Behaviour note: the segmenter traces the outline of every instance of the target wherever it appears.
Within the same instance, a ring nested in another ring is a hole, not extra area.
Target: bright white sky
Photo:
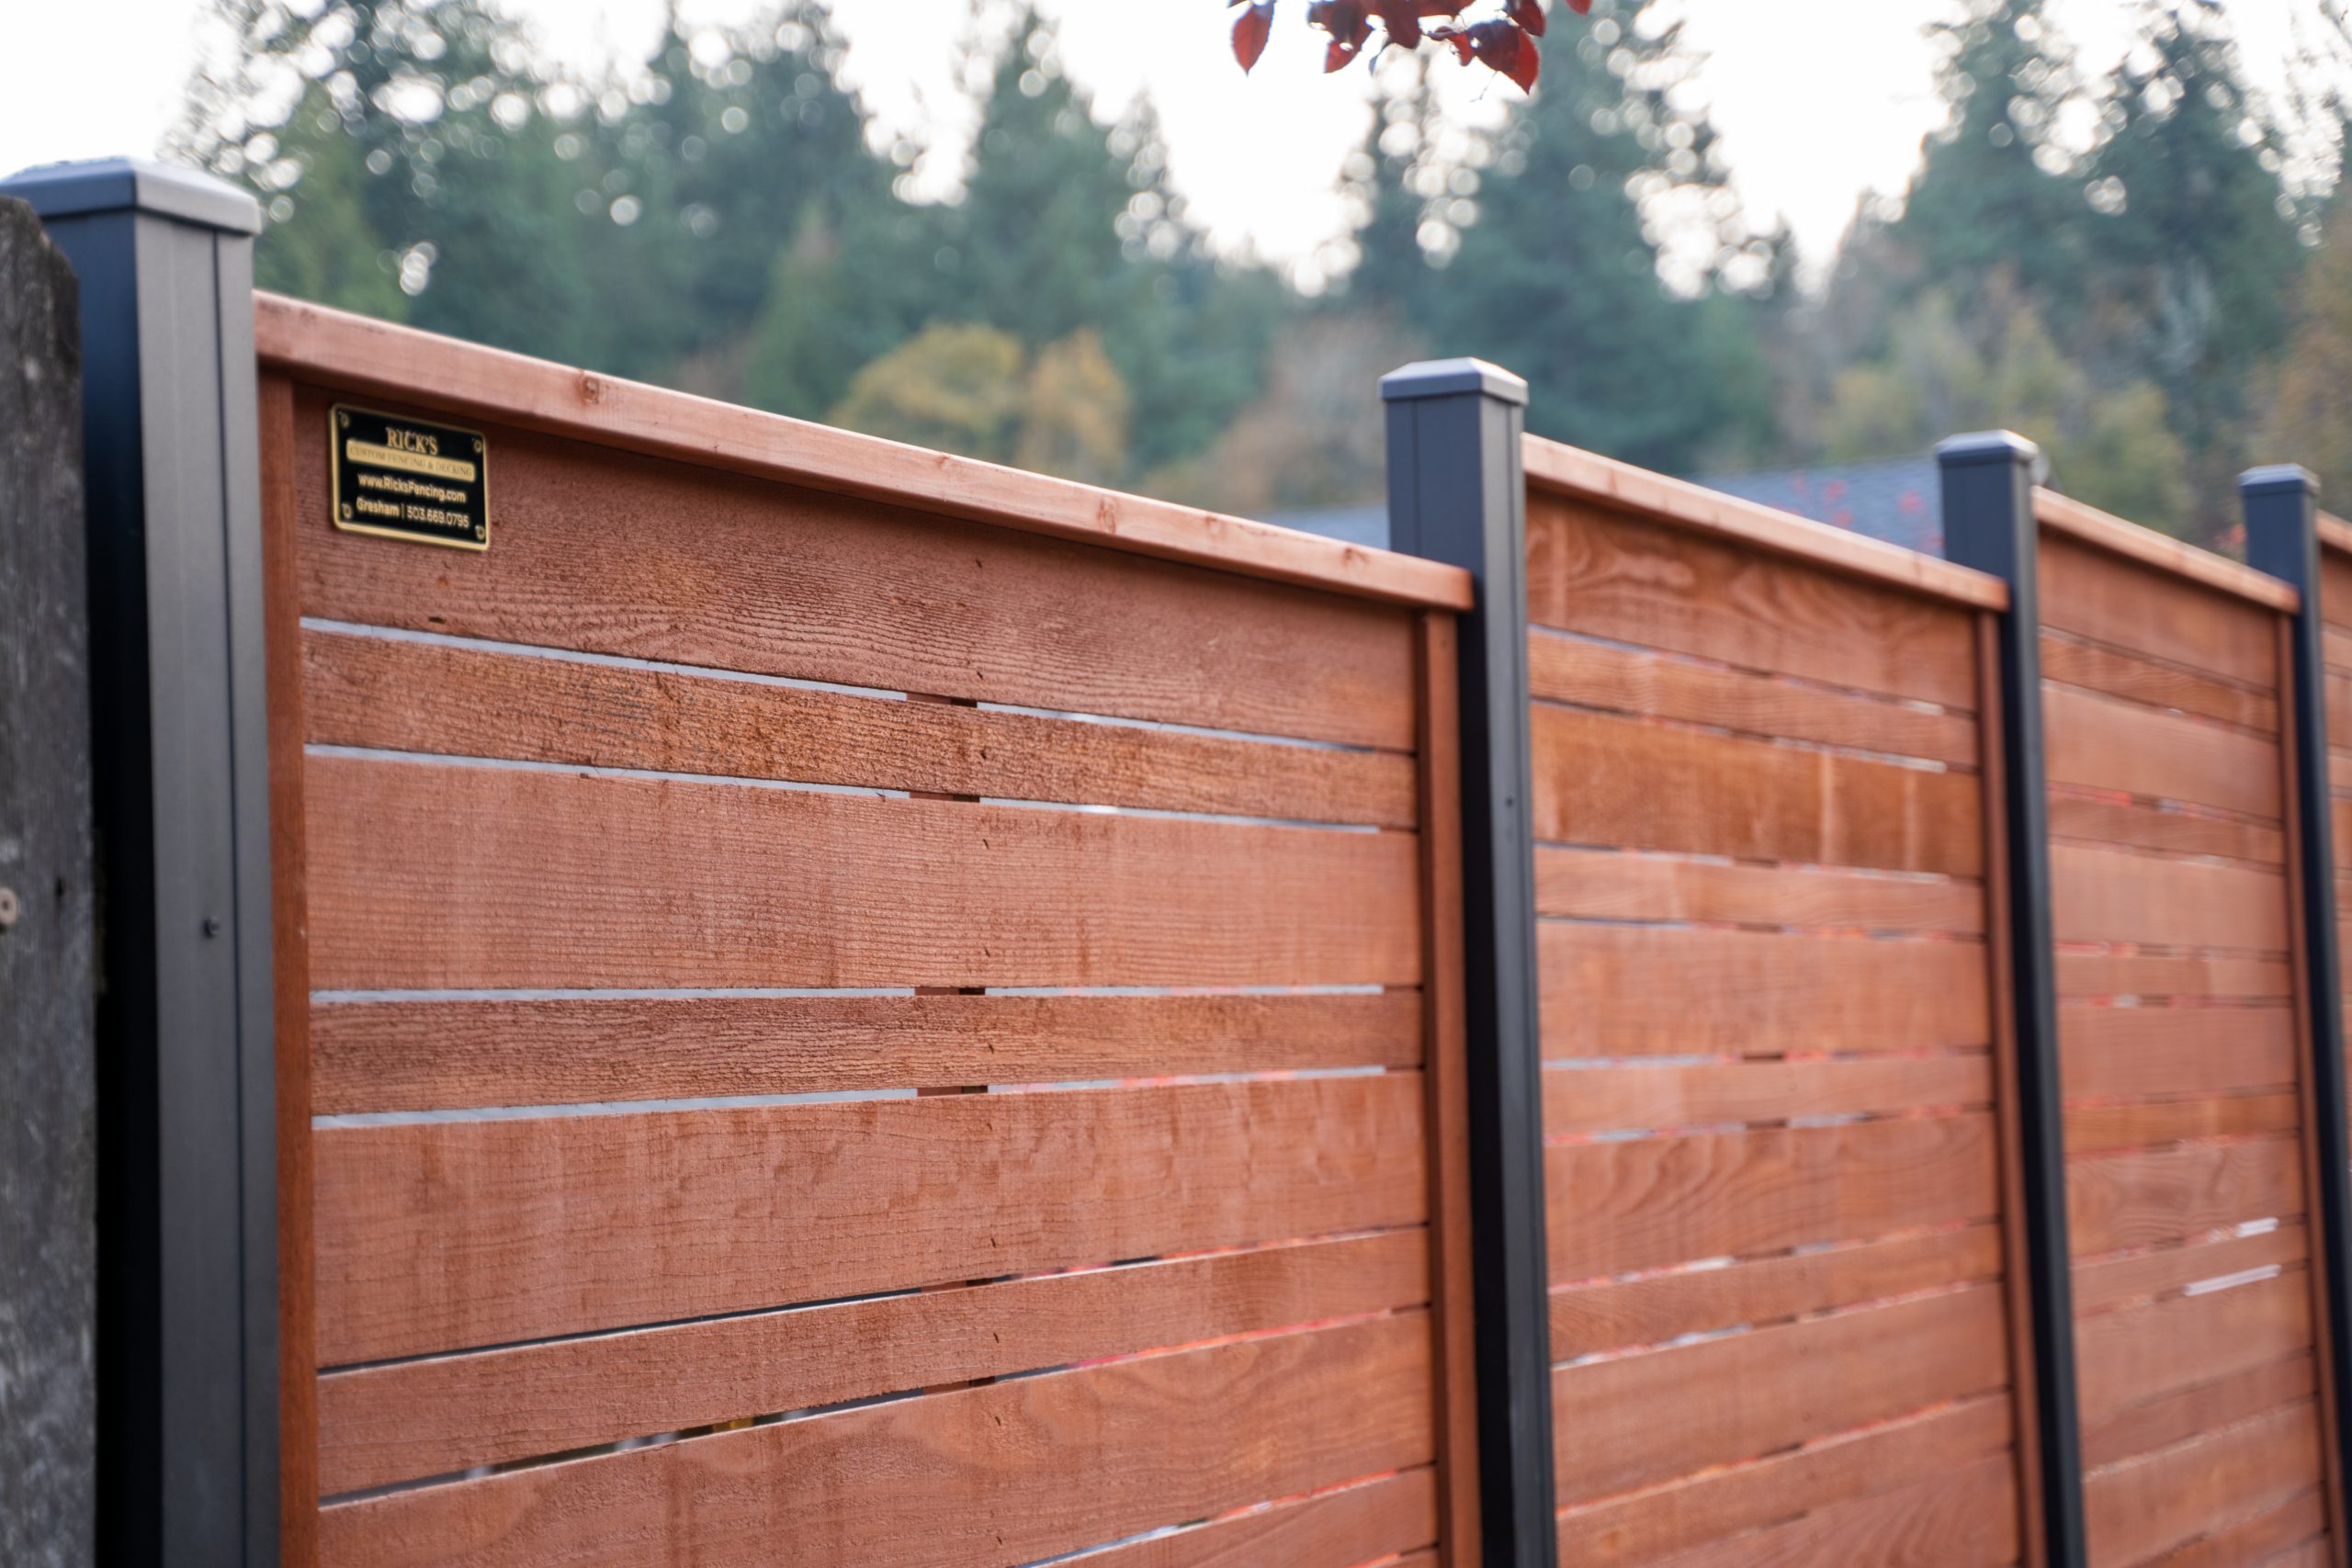
[[[1341,229],[1334,173],[1367,125],[1363,71],[1327,79],[1294,4],[1254,78],[1242,79],[1227,51],[1222,9],[1204,0],[1041,0],[1059,22],[1069,71],[1108,107],[1147,89],[1159,106],[1170,145],[1173,176],[1222,243],[1296,264]],[[1945,0],[1673,0],[1686,13],[1686,37],[1709,59],[1702,79],[1750,211],[1785,214],[1816,262],[1833,246],[1863,192],[1901,190],[1939,112],[1923,28],[1946,12]],[[151,151],[172,120],[193,59],[200,0],[84,0],[80,5],[0,4],[0,175],[39,162]],[[890,124],[935,125],[931,107],[955,104],[952,61],[969,0],[833,0],[832,10],[851,42],[850,73]],[[556,57],[584,66],[639,55],[658,34],[665,0],[505,0]],[[2256,80],[2275,79],[2287,52],[2289,0],[2233,0]],[[2090,66],[2102,69],[2116,57],[2124,0],[2062,0],[2057,12]],[[682,0],[687,22],[735,20],[763,9],[760,0]],[[1555,39],[1581,24],[1555,5]]]

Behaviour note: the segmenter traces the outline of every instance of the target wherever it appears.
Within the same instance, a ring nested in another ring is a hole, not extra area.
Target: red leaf
[[[1476,24],[1459,36],[1466,43],[1469,55],[1511,80],[1525,91],[1532,91],[1540,71],[1540,51],[1532,39],[1511,21],[1498,19]]]
[[[1543,0],[1510,0],[1508,17],[1527,33],[1539,38],[1545,34],[1547,20]],[[1570,0],[1580,12],[1589,7],[1590,0]]]
[[[1232,36],[1232,46],[1236,57],[1245,73],[1250,72],[1261,57],[1270,38],[1274,8],[1274,0],[1261,0],[1250,6],[1236,19]]]
[[[1372,6],[1390,40],[1408,49],[1418,49],[1422,38],[1420,0],[1372,0]]]
[[[1591,0],[1566,0],[1571,9],[1580,16],[1589,16]]]

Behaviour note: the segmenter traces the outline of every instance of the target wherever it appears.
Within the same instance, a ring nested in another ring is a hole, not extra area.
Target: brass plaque
[[[489,548],[486,439],[479,433],[340,404],[330,409],[332,484],[337,529],[478,551]]]

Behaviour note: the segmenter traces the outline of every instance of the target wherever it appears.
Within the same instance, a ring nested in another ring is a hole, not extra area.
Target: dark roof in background
[[[1824,465],[1694,476],[1692,483],[1932,556],[1943,555],[1939,469],[1931,454],[1853,464]],[[1308,509],[1268,513],[1262,521],[1351,543],[1385,548],[1389,540],[1385,506],[1375,503],[1361,506]]]

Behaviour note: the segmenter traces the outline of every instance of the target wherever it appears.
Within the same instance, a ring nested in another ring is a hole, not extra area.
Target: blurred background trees
[[[1349,503],[1379,491],[1378,373],[1418,354],[1481,354],[1538,386],[1537,430],[1670,472],[1914,454],[1954,429],[2005,422],[2044,443],[2057,484],[2087,501],[2209,541],[2227,528],[2230,476],[2249,462],[2300,457],[2352,495],[2352,220],[2335,196],[2341,37],[2317,39],[2288,103],[2253,93],[2226,11],[2210,0],[2132,0],[2135,44],[2117,73],[2086,76],[2038,0],[1960,0],[1938,37],[1948,118],[1905,196],[1861,210],[1838,255],[1801,270],[1785,233],[1740,207],[1667,5],[1596,0],[1585,19],[1555,6],[1536,94],[1494,84],[1475,115],[1449,114],[1430,81],[1452,63],[1393,50],[1374,62],[1373,127],[1339,176],[1356,219],[1344,276],[1309,296],[1271,269],[1212,253],[1186,211],[1148,102],[1109,118],[1062,69],[1051,26],[1006,0],[976,0],[965,73],[978,130],[950,199],[918,199],[907,173],[925,149],[881,130],[842,79],[842,48],[813,0],[785,0],[755,26],[667,31],[647,61],[591,82],[549,68],[490,0],[218,0],[243,50],[190,93],[187,148],[257,192],[270,217],[256,262],[263,286],[503,346],[979,456],[1248,512]]]

